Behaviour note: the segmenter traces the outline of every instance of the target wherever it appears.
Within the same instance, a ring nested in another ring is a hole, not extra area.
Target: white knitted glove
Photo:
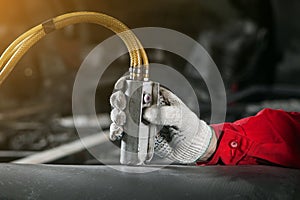
[[[115,92],[110,96],[110,103],[112,107],[111,116],[112,123],[110,126],[110,139],[113,141],[121,139],[123,134],[123,126],[126,122],[126,115],[124,111],[124,110],[126,106],[126,97],[122,90],[125,85],[125,81],[130,77],[126,76],[122,76],[116,83],[114,87]]]
[[[159,108],[154,106],[146,109],[143,116],[145,120],[153,124],[162,125],[165,127],[156,135],[155,142],[155,151],[158,156],[169,159],[169,160],[181,163],[192,163],[198,160],[206,160],[215,150],[215,144],[212,144],[212,140],[214,136],[214,133],[210,127],[205,122],[201,120],[175,95],[166,89],[161,87],[160,92],[162,105]],[[126,116],[123,110],[125,109],[126,103],[125,95],[119,90],[124,86],[124,82],[127,77],[122,77],[115,85],[116,92],[111,95],[110,102],[113,108],[111,115],[112,122],[110,129],[110,139],[113,140],[121,139],[123,131],[123,126],[126,122]]]

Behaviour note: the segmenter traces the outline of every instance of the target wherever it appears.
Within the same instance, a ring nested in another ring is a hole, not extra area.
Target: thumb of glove
[[[161,87],[160,92],[161,95],[163,99],[163,105],[159,107],[155,106],[150,107],[145,109],[144,111],[144,115],[143,116],[145,120],[153,124],[160,125],[171,126],[175,126],[179,129],[183,128],[184,124],[188,125],[187,120],[193,119],[197,119],[197,118],[181,100],[174,94],[170,91],[166,89]],[[194,121],[196,120],[191,120]]]
[[[182,111],[181,107],[177,106],[165,106],[159,107],[155,106],[151,106],[151,107],[145,109],[143,116],[145,120],[153,124],[157,125],[172,126],[174,125],[178,127],[179,128],[181,127],[182,119]]]

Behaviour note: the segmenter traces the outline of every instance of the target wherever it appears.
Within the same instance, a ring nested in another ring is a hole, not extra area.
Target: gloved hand
[[[217,140],[214,132],[211,127],[197,117],[178,97],[168,90],[162,87],[160,88],[161,102],[161,106],[159,107],[153,106],[149,108],[145,109],[143,116],[145,120],[153,124],[165,126],[155,137],[155,153],[161,157],[169,159],[169,160],[181,163],[192,163],[198,160],[205,161],[213,154],[216,148],[216,144]],[[126,99],[125,95],[121,90],[125,84],[126,77],[122,77],[115,85],[116,92],[113,93],[110,98],[110,102],[113,109],[111,113],[111,119],[113,122],[110,127],[110,139],[114,141],[122,138],[123,126],[126,122],[126,115],[124,111],[126,104]]]

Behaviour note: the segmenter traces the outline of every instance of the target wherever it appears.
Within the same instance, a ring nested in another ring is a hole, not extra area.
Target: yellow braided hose
[[[102,14],[98,13],[86,12],[77,12],[63,15],[48,21],[48,22],[52,22],[53,27],[51,28],[54,30],[59,29],[72,24],[78,23],[82,23],[87,22],[99,24],[107,27],[111,26],[111,30],[117,33],[130,30],[126,26],[117,20],[109,16]],[[5,63],[14,53],[20,45],[22,41],[30,36],[34,33],[40,32],[44,32],[46,36],[43,24],[40,24],[23,34],[12,43],[5,51],[2,55],[0,59],[0,67],[3,67]],[[128,38],[124,41],[126,45],[131,56],[131,63],[132,61],[131,67],[139,64],[137,56],[137,45],[133,45],[132,42],[133,41],[132,36],[130,39]],[[99,18],[104,20],[101,21],[103,22],[99,22]],[[63,20],[70,20],[66,22]],[[83,19],[83,15],[84,17],[86,19]]]
[[[17,50],[13,51],[13,54],[8,58],[7,62],[2,69],[0,73],[0,85],[4,82],[9,75],[11,73],[15,66],[22,57],[27,51],[31,47],[38,41],[43,37],[43,33],[42,35],[41,32],[38,32],[36,33],[24,40],[23,41],[20,45],[20,46]],[[29,41],[31,42],[28,42]]]
[[[62,15],[47,21],[31,29],[16,39],[3,53],[0,58],[0,86],[13,69],[18,62],[27,51],[35,44],[46,35],[51,32],[65,27],[71,25],[81,23],[92,23],[96,24],[101,25],[111,30],[117,34],[121,38],[125,44],[129,52],[130,58],[130,64],[132,68],[141,68],[142,62],[144,65],[144,69],[148,68],[148,59],[144,49],[140,42],[128,27],[121,22],[114,18],[110,16],[101,13],[89,12],[76,12]],[[148,80],[148,69],[147,73],[142,76],[141,78],[141,74],[132,73],[131,79]]]
[[[39,26],[36,26],[20,36],[13,42],[9,45],[9,46],[2,54],[0,58],[0,69],[2,69],[2,68],[7,61],[7,59],[9,59],[16,50],[17,50],[24,40],[31,36],[34,32],[38,31]]]
[[[135,52],[138,48],[136,44],[134,46],[135,49],[133,49],[132,45],[128,44],[129,42],[132,43],[136,38],[129,30],[128,27],[123,24],[117,20],[107,15],[99,13],[87,12],[77,12],[75,13],[71,13],[60,16],[53,19],[52,20],[53,25],[55,29],[59,29],[72,24],[79,23],[94,23],[102,25],[110,29],[116,33],[120,33],[126,31],[130,32],[129,34],[130,34],[129,38],[131,38],[124,41],[127,47],[131,49],[130,53],[135,50]],[[24,39],[30,35],[38,31],[44,31],[43,23],[33,28],[22,35],[10,45],[10,47],[4,52],[3,56],[6,56],[9,51],[12,55],[12,49]],[[2,63],[0,61],[0,67]],[[120,36],[124,35],[126,34],[120,34],[122,35]],[[137,54],[136,52],[133,53]]]

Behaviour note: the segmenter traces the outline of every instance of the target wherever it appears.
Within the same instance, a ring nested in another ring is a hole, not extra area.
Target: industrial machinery
[[[138,166],[140,170],[149,171],[149,169],[158,169],[150,173],[135,174],[122,172],[136,170],[137,166],[115,166],[118,171],[107,166],[49,165],[24,164],[24,160],[6,164],[1,164],[0,171],[0,199],[119,199],[120,195],[124,199],[193,199],[197,198],[210,199],[300,199],[300,173],[298,169],[292,169],[275,166],[183,166],[173,165],[162,168],[158,166]],[[147,56],[140,42],[126,26],[114,18],[103,14],[91,12],[77,12],[63,15],[49,20],[23,34],[9,46],[0,58],[0,86],[12,71],[17,63],[32,46],[49,33],[69,25],[80,23],[94,23],[104,26],[119,35],[126,45],[130,56],[130,78],[126,82],[124,90],[127,100],[126,112],[127,116],[127,123],[124,127],[125,133],[121,142],[121,155],[120,160],[122,164],[135,165],[141,165],[150,161],[153,155],[153,145],[154,135],[158,127],[144,122],[141,117],[144,108],[158,103],[159,95],[159,84],[149,81],[149,65]],[[44,152],[31,158],[39,159],[39,163],[49,163],[51,155],[53,160],[59,158],[55,155],[64,151],[64,156],[82,150],[78,144],[83,141],[76,141]],[[93,146],[95,140],[104,140],[104,134],[84,138],[84,143]],[[244,93],[235,97],[232,101],[240,98]],[[169,8],[168,1],[165,7]]]
[[[159,88],[159,84],[149,81],[149,65],[146,53],[140,42],[133,33],[129,30],[127,26],[114,18],[104,14],[92,12],[76,12],[74,13],[65,14],[49,20],[29,30],[18,38],[5,50],[0,59],[0,85],[6,79],[22,56],[36,43],[46,35],[54,31],[65,27],[69,25],[80,23],[93,23],[104,26],[117,34],[124,42],[128,50],[130,57],[130,66],[129,70],[130,74],[130,79],[126,81],[125,93],[127,98],[127,105],[126,110],[128,118],[124,128],[126,133],[123,138],[121,144],[121,156],[120,160],[121,164],[139,165],[143,164],[147,161],[150,161],[154,153],[154,138],[156,131],[156,126],[144,123],[142,120],[142,112],[144,108],[153,105],[158,105]]]

